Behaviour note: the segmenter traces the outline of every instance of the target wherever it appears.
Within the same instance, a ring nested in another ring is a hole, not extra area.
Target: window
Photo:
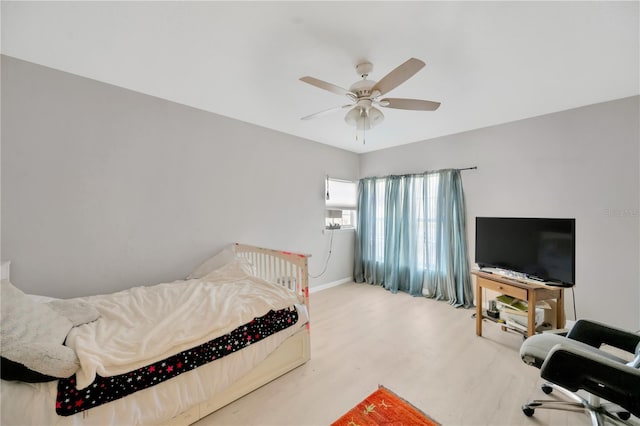
[[[418,223],[418,245],[418,268],[425,270],[431,270],[435,268],[436,224],[438,202],[437,195],[439,179],[438,174],[430,174],[423,177],[416,177],[414,183],[414,199],[412,203],[415,207],[415,212]],[[376,180],[375,189],[376,193],[375,256],[375,261],[384,262],[385,220],[386,183],[387,179],[381,178]]]
[[[437,196],[438,192],[439,174],[429,174],[424,177],[423,185],[425,186],[423,193],[427,200],[420,200],[420,203],[426,207],[426,211],[423,211],[420,219],[421,234],[424,239],[423,243],[419,244],[419,250],[426,250],[426,253],[420,253],[419,259],[423,259],[424,263],[420,266],[426,270],[431,270],[435,269],[436,263],[435,255],[436,251],[436,230],[437,218],[438,200]]]
[[[470,277],[465,226],[464,197],[459,171],[453,168],[426,173],[364,178],[359,181],[357,231],[355,237],[354,280],[383,286],[392,292],[405,291],[410,294],[447,299],[455,306],[471,306],[473,302],[473,290]]]
[[[357,182],[328,178],[326,180],[326,204],[325,225],[328,229],[351,228],[355,227],[357,198]]]

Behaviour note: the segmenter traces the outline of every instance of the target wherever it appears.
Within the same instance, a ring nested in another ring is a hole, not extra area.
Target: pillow
[[[45,303],[60,315],[69,319],[72,323],[74,327],[97,320],[100,316],[98,310],[92,305],[86,301],[75,299],[60,299],[46,296],[27,294],[30,299],[38,303]]]
[[[69,319],[59,314],[46,304],[35,302],[8,281],[4,279],[1,284],[1,300],[2,304],[0,326],[0,344],[2,357],[19,364],[42,375],[61,378],[68,377],[75,373],[79,367],[79,361],[74,351],[70,348],[63,345],[65,339],[73,324]],[[5,372],[2,368],[2,378],[5,379]]]
[[[228,248],[226,248],[214,256],[210,258],[204,262],[193,271],[186,279],[198,279],[203,277],[207,275],[217,269],[233,261],[237,257],[234,251]]]
[[[223,280],[228,281],[245,279],[249,276],[254,276],[253,267],[250,261],[245,258],[237,256],[230,262],[202,277],[203,280],[208,281],[214,281]]]
[[[55,299],[45,304],[59,314],[71,321],[74,327],[95,321],[100,317],[98,310],[92,305],[86,301],[75,299]]]

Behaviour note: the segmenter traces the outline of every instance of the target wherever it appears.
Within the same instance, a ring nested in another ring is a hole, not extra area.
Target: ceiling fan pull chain
[[[363,145],[367,144],[366,143],[366,129],[364,128],[362,128],[362,137]],[[355,138],[356,142],[360,141],[359,140],[359,131],[358,127],[356,127],[355,132],[356,137]]]
[[[365,125],[363,128],[363,145],[367,144],[366,143],[366,131],[368,126],[365,123]],[[369,122],[369,118],[368,111],[366,113],[365,119],[368,123]],[[370,123],[369,124],[370,126]]]
[[[329,183],[329,176],[327,173],[326,178],[326,195],[325,193],[326,200],[330,200]]]

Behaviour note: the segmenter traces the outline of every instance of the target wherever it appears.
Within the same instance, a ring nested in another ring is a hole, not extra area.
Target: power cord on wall
[[[316,275],[309,274],[310,277],[315,279],[321,277],[326,272],[330,258],[331,258],[332,252],[333,238],[334,232],[333,230],[329,230],[330,234],[330,244],[328,254],[322,271],[320,274]]]
[[[577,321],[577,315],[575,297],[575,291],[573,285],[571,288],[572,293],[572,297],[574,314],[574,320]]]

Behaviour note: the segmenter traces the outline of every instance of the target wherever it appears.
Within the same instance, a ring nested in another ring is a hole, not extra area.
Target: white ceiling
[[[359,153],[371,151],[595,103],[639,94],[639,2],[361,2],[30,2],[2,1],[2,53],[58,69]],[[359,79],[354,66],[364,59],[375,65],[369,79],[378,80],[411,56],[424,60],[428,66],[386,96],[437,100],[443,104],[435,113],[384,109],[385,122],[366,133],[366,144],[355,140],[356,132],[343,121],[346,109],[305,122],[300,117],[346,103],[347,99],[298,81],[299,77],[309,75],[346,88]]]

